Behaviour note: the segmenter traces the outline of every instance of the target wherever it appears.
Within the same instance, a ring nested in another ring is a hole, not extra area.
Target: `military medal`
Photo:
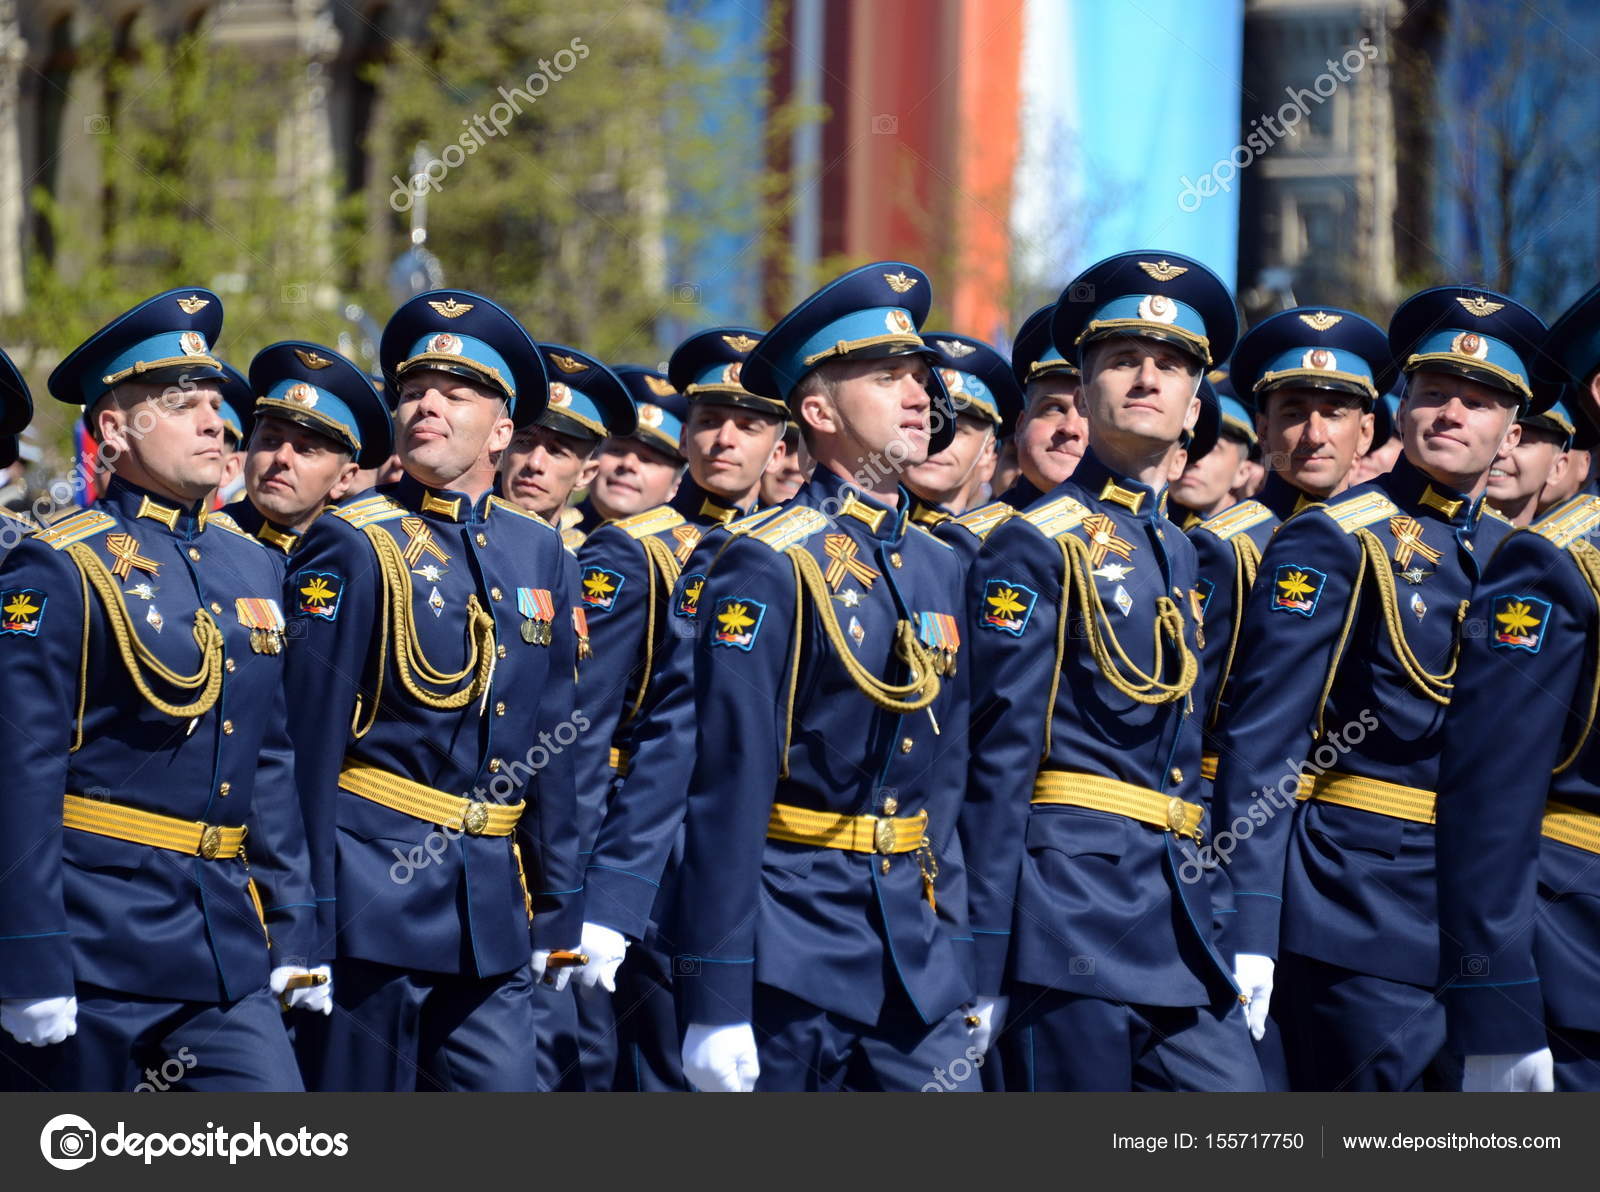
[[[276,655],[282,652],[285,620],[277,601],[270,598],[236,598],[236,611],[240,625],[250,630],[251,649],[258,654]]]
[[[145,619],[147,623],[159,634],[164,626],[164,618],[153,603],[148,607]]]
[[[918,614],[919,626],[918,638],[933,652],[933,663],[936,671],[943,676],[953,675],[956,670],[956,661],[959,648],[959,630],[954,617],[950,614],[923,612]]]
[[[522,640],[531,645],[549,646],[553,639],[553,626],[555,610],[550,590],[519,587],[517,591],[518,610],[524,618],[521,628]]]
[[[577,654],[579,661],[593,658],[593,651],[590,643],[585,609],[575,606],[571,610],[574,630],[578,641]]]

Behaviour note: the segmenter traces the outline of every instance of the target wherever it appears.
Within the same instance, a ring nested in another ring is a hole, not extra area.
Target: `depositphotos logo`
[[[164,1157],[226,1158],[231,1166],[243,1159],[309,1157],[345,1157],[349,1150],[347,1133],[327,1134],[300,1127],[297,1132],[269,1133],[256,1121],[250,1131],[232,1131],[207,1121],[205,1131],[164,1133],[129,1132],[121,1121],[102,1137],[90,1123],[76,1114],[61,1114],[49,1120],[40,1131],[40,1150],[47,1163],[60,1170],[76,1170],[99,1158],[126,1157],[140,1159],[147,1165]]]

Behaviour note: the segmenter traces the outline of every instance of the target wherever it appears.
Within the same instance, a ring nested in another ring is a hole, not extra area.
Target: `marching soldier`
[[[1230,380],[1250,397],[1259,434],[1271,471],[1259,495],[1213,516],[1188,532],[1198,557],[1201,610],[1206,626],[1202,655],[1205,736],[1202,772],[1207,781],[1215,779],[1217,760],[1216,730],[1223,713],[1230,667],[1238,652],[1240,623],[1268,541],[1282,522],[1309,506],[1344,491],[1356,460],[1369,449],[1377,394],[1373,378],[1388,364],[1388,343],[1384,331],[1358,314],[1334,308],[1298,308],[1277,313],[1245,333],[1233,355]]]
[[[33,410],[31,395],[25,380],[5,353],[0,350],[0,472],[16,463],[19,453],[20,434],[31,421]],[[0,504],[0,560],[29,532],[36,528],[32,518]]]
[[[1600,1090],[1600,1018],[1593,994],[1600,973],[1597,856],[1600,850],[1600,789],[1596,780],[1595,692],[1600,681],[1593,650],[1600,637],[1600,556],[1593,543],[1600,524],[1600,498],[1584,493],[1507,538],[1487,566],[1466,623],[1480,631],[1467,634],[1442,749],[1438,807],[1440,978],[1451,1049],[1465,1057],[1464,1089],[1471,1091]],[[1557,320],[1544,344],[1538,371],[1552,387],[1567,382],[1571,410],[1592,437],[1600,401],[1600,295],[1597,286]],[[1515,743],[1492,727],[1506,724],[1509,710]]]
[[[185,1054],[187,1089],[294,1090],[302,1088],[279,1005],[327,1011],[326,969],[311,970],[314,907],[282,688],[284,629],[278,574],[259,546],[207,512],[222,469],[221,367],[210,348],[222,326],[222,302],[206,289],[182,289],[157,295],[95,332],[52,372],[49,391],[62,402],[82,404],[113,477],[102,501],[23,541],[0,568],[0,667],[29,693],[0,732],[12,772],[0,808],[0,1021],[12,1038],[43,1050],[8,1048],[8,1059],[43,1089],[130,1090],[141,1070]]]
[[[617,520],[653,509],[670,499],[683,473],[684,461],[669,427],[652,427],[640,422],[629,435],[610,435],[602,444],[596,458],[596,469],[585,500],[577,506],[582,515],[575,527],[587,537],[604,521]],[[686,410],[664,376],[636,365],[620,365],[612,369],[637,404],[648,404],[673,415],[680,424]]]
[[[1203,453],[1196,451],[1193,444],[1188,448],[1185,468],[1173,484],[1169,502],[1169,517],[1187,534],[1207,519],[1236,503],[1232,495],[1242,479],[1242,473],[1258,440],[1247,410],[1235,397],[1223,394],[1208,377],[1201,386],[1202,400],[1208,398],[1216,405],[1218,424],[1216,446]]]
[[[957,413],[955,437],[950,447],[905,472],[905,485],[914,498],[911,519],[953,546],[960,540],[973,543],[972,534],[951,525],[964,511],[973,473],[987,464],[991,470],[998,441],[1013,433],[1024,403],[1023,393],[1011,370],[1010,362],[983,341],[950,333],[930,333],[923,336]]]
[[[1442,1009],[1434,999],[1439,956],[1433,818],[1446,715],[1454,695],[1463,618],[1483,565],[1510,527],[1481,500],[1496,453],[1520,434],[1515,420],[1535,401],[1527,377],[1545,328],[1534,315],[1505,296],[1469,287],[1442,287],[1415,294],[1396,311],[1387,334],[1390,358],[1408,377],[1400,421],[1403,454],[1391,472],[1283,523],[1265,551],[1246,607],[1219,746],[1216,800],[1220,829],[1210,846],[1232,875],[1236,978],[1251,998],[1252,1029],[1262,1030],[1269,1006],[1281,1028],[1291,1086],[1297,1089],[1408,1089],[1450,1082]],[[1363,356],[1351,354],[1340,371],[1359,372]]]
[[[934,1072],[953,1089],[976,1086],[968,1030],[958,1009],[971,995],[964,880],[953,838],[964,778],[966,697],[955,602],[961,571],[955,553],[910,520],[897,470],[949,445],[953,413],[916,330],[931,302],[927,278],[909,264],[880,262],[851,271],[799,304],[764,337],[741,371],[745,388],[792,410],[818,464],[811,480],[788,505],[729,534],[695,603],[695,749],[685,828],[676,969],[685,1017],[684,1071],[699,1089],[921,1088]]]
[[[777,453],[762,479],[760,503],[763,507],[773,507],[787,502],[810,477],[814,464],[804,446],[798,428],[791,422],[786,424],[781,453]]]
[[[1166,1089],[1254,1090],[1262,1087],[1229,969],[1216,950],[1209,876],[1194,863],[1194,848],[1209,827],[1199,775],[1200,738],[1192,706],[1199,621],[1194,550],[1165,515],[1166,484],[1173,456],[1200,416],[1199,387],[1207,368],[1230,351],[1238,329],[1232,299],[1219,279],[1198,262],[1169,253],[1133,252],[1099,262],[1072,283],[1053,313],[1053,343],[1080,366],[1090,445],[1070,477],[1034,506],[994,527],[969,571],[967,626],[973,640],[971,762],[960,834],[967,860],[978,961],[977,1043],[986,1046],[1014,1004],[1018,1014],[1000,1038],[1008,1088],[1093,1090]]]
[[[996,499],[960,515],[940,538],[958,551],[969,565],[985,537],[999,522],[1024,509],[1071,476],[1088,445],[1088,424],[1078,405],[1079,379],[1078,369],[1059,352],[1049,337],[1053,304],[1038,309],[1022,323],[1012,348],[1012,376],[1023,391],[1025,402],[1008,442],[1014,447],[1018,468],[1018,479]]]
[[[362,371],[331,349],[308,342],[285,341],[261,350],[250,364],[249,385],[256,398],[251,412],[252,430],[246,441],[243,472],[248,499],[232,509],[235,522],[265,545],[283,571],[302,535],[329,504],[337,504],[353,489],[363,468],[376,468],[387,460],[392,449],[392,422],[387,408]]]
[[[600,527],[580,558],[585,583],[600,566],[614,573],[619,606],[591,619],[592,640],[603,665],[591,668],[579,685],[584,707],[621,710],[613,736],[596,735],[593,744],[602,755],[582,769],[591,775],[603,766],[607,739],[616,774],[590,862],[582,951],[590,960],[579,979],[591,990],[597,983],[617,993],[617,1035],[624,1059],[616,1074],[618,1088],[683,1089],[678,1043],[681,1037],[673,1002],[670,947],[664,938],[671,886],[665,850],[643,859],[629,854],[641,845],[637,832],[674,851],[675,832],[659,836],[660,797],[676,772],[686,779],[685,757],[664,758],[661,724],[673,722],[665,708],[687,698],[692,646],[682,635],[703,588],[708,536],[753,511],[765,469],[780,446],[789,411],[783,402],[752,393],[740,383],[741,369],[761,334],[749,328],[721,327],[700,332],[681,343],[669,361],[668,378],[689,404],[681,439],[689,471],[670,505]],[[641,767],[658,773],[636,773],[630,755],[636,735],[656,745]],[[663,892],[628,914],[643,886],[641,871]],[[692,724],[671,739],[688,752],[694,747]],[[619,974],[632,932],[640,944]],[[682,822],[680,780],[671,826]],[[646,724],[659,710],[668,720]]]
[[[396,485],[316,520],[297,553],[285,590],[296,631],[287,678],[296,763],[319,902],[319,950],[333,955],[340,993],[325,1039],[303,1049],[314,1085],[329,1089],[533,1089],[539,1087],[532,983],[543,975],[563,985],[570,971],[551,963],[551,952],[576,945],[581,920],[571,745],[587,726],[572,699],[577,643],[572,619],[573,561],[551,525],[493,495],[494,461],[517,425],[533,421],[546,406],[546,379],[536,345],[508,313],[479,294],[441,289],[408,300],[390,319],[379,344],[405,477]]]
[[[1561,481],[1556,475],[1557,469],[1566,469],[1573,448],[1588,452],[1595,444],[1595,433],[1590,423],[1570,410],[1562,400],[1556,400],[1545,411],[1520,418],[1521,440],[1514,446],[1503,449],[1490,471],[1486,493],[1489,503],[1515,526],[1527,526],[1548,510],[1542,503],[1554,477],[1559,488]]]
[[[625,437],[633,434],[638,424],[633,401],[620,386],[605,385],[592,396],[570,383],[571,378],[552,385],[550,405],[534,422],[518,427],[499,464],[499,484],[506,499],[557,527],[568,550],[575,555],[588,535],[578,527],[584,515],[567,504],[572,491],[588,487],[598,468],[598,449],[608,436]],[[580,355],[560,345],[541,345],[541,349],[575,361]]]

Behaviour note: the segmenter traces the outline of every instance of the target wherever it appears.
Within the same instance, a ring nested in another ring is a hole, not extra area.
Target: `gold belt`
[[[869,815],[850,815],[819,811],[778,803],[772,807],[767,832],[768,839],[862,853],[892,855],[914,852],[924,846],[928,819],[926,809],[913,816],[899,818]]]
[[[1199,841],[1204,837],[1200,825],[1205,810],[1202,806],[1146,788],[1102,776],[1072,771],[1041,771],[1035,780],[1032,803],[1076,806],[1116,814]]]
[[[69,828],[111,838],[169,850],[210,860],[235,858],[241,854],[247,830],[244,826],[225,827],[192,821],[70,794],[65,794],[63,824]]]
[[[1304,778],[1297,799],[1311,799],[1411,822],[1430,824],[1435,822],[1435,793],[1375,779],[1327,771],[1314,777],[1307,788]]]
[[[628,771],[629,755],[624,751],[616,747],[611,747],[609,751],[609,767],[620,776],[626,776]]]
[[[1219,758],[1217,754],[1211,753],[1202,754],[1200,771],[1203,778],[1214,782],[1217,776]]]
[[[1552,801],[1547,803],[1541,827],[1542,835],[1558,842],[1600,855],[1600,814]]]
[[[340,774],[339,786],[350,793],[437,826],[459,830],[475,836],[511,836],[526,805],[523,800],[513,804],[502,804],[468,799],[416,783],[377,767],[348,761]]]

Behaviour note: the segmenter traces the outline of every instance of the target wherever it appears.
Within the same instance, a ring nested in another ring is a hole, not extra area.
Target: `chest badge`
[[[1082,526],[1088,540],[1091,568],[1099,568],[1105,560],[1108,553],[1113,553],[1125,560],[1130,558],[1135,545],[1117,535],[1115,521],[1108,514],[1098,513],[1083,519]]]
[[[250,630],[250,643],[253,651],[260,654],[276,655],[282,652],[285,620],[277,601],[270,598],[237,598],[235,602],[237,615],[240,625]]]
[[[553,599],[549,590],[518,587],[517,592],[518,609],[524,618],[520,632],[524,641],[529,644],[544,646],[550,645],[553,638],[552,628],[555,615]]]

